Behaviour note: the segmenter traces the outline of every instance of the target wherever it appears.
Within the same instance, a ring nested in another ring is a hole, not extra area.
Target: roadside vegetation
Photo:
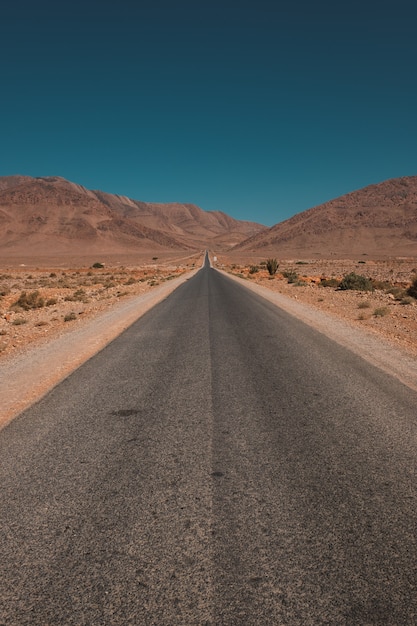
[[[279,266],[278,262],[276,258],[268,258],[266,262],[266,267],[270,276],[274,276],[275,275],[277,271]]]
[[[278,281],[283,280],[294,286],[318,286],[324,288],[328,288],[338,291],[379,292],[390,294],[394,300],[406,305],[417,303],[417,275],[411,276],[404,280],[399,281],[380,278],[376,276],[359,274],[354,271],[348,272],[338,277],[334,275],[330,276],[322,275],[300,274],[298,267],[311,265],[306,261],[296,261],[291,265],[286,266],[278,272],[280,265],[276,258],[270,258],[261,261],[257,264],[241,265],[234,263],[229,266],[228,271],[242,278],[250,278],[259,281],[266,277],[276,277]],[[361,260],[357,264],[365,265],[365,261]]]
[[[377,261],[371,260],[347,260],[335,261],[322,259],[309,261],[296,259],[289,261],[280,259],[275,273],[272,277],[267,267],[269,259],[253,259],[247,264],[224,264],[224,269],[238,276],[316,308],[331,315],[362,326],[386,336],[388,340],[402,343],[417,354],[417,271],[414,259]]]
[[[359,275],[354,272],[351,272],[343,277],[337,287],[338,289],[343,290],[371,291],[374,289],[373,285],[372,280],[362,275]]]
[[[0,273],[0,355],[9,354],[23,346],[45,336],[49,336],[68,323],[77,324],[81,320],[115,304],[123,298],[144,293],[166,281],[171,280],[194,268],[195,257],[181,265],[155,265],[155,259],[146,265],[135,267],[106,267],[104,263],[98,261],[89,267],[62,269],[51,268],[47,270],[14,268]]]
[[[408,288],[406,294],[407,292],[407,295],[413,298],[417,299],[417,276],[414,276],[411,284]]]

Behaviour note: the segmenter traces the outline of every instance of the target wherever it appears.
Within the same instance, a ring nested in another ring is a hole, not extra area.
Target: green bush
[[[268,258],[266,262],[266,266],[269,273],[272,276],[276,274],[279,265],[276,258]]]
[[[104,268],[104,264],[100,262],[95,262],[92,266],[92,268],[99,269],[100,269]]]
[[[293,284],[297,282],[298,280],[298,274],[293,270],[283,271],[283,276],[288,279],[287,280],[289,284]]]
[[[259,270],[258,266],[254,265],[251,265],[249,269],[249,274],[254,274],[258,272]]]
[[[368,278],[362,275],[358,275],[353,272],[344,276],[337,289],[344,290],[373,291],[372,281]]]

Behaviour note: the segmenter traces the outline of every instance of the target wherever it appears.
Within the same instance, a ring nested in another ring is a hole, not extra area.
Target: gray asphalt
[[[259,625],[417,625],[416,472],[417,394],[215,270],[206,267],[0,433],[0,624],[9,626],[104,625],[206,626]]]

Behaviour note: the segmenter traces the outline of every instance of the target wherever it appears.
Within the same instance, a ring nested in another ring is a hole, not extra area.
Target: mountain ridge
[[[195,251],[207,247],[213,239],[219,248],[226,248],[267,227],[255,223],[236,220],[221,212],[205,212],[194,204],[170,203],[151,203],[134,200],[125,196],[92,190],[57,176],[33,177],[17,176],[0,177],[0,251],[10,256],[21,256],[29,252],[34,255],[46,252],[53,256],[99,252],[106,254],[145,253],[153,251]]]
[[[349,258],[359,255],[382,256],[417,256],[417,175],[392,179],[354,191],[302,212],[259,233],[236,245],[232,253],[252,253],[256,252],[305,257],[313,256]]]
[[[146,202],[98,190],[92,190],[58,176],[34,177],[17,175],[0,178],[0,258],[49,256],[122,255],[162,253],[193,252],[211,247],[216,252],[251,258],[271,256],[309,258],[402,257],[417,257],[417,176],[395,178],[359,189],[297,214],[269,228],[254,222],[237,220],[220,211],[204,211],[194,204],[176,202],[168,203]]]

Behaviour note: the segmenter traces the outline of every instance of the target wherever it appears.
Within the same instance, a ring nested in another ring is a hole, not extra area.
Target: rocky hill
[[[359,258],[368,256],[376,258],[406,256],[417,256],[417,176],[393,179],[361,189],[300,213],[291,218],[255,235],[234,247],[234,255],[255,254],[305,258]]]
[[[90,190],[59,177],[34,178],[25,176],[0,177],[0,258],[47,256],[51,257],[99,254],[157,253],[161,251],[194,251],[215,245],[216,249],[225,249],[266,228],[258,224],[236,220],[221,212],[206,212],[194,205],[177,203],[165,204],[141,202],[126,197]]]

